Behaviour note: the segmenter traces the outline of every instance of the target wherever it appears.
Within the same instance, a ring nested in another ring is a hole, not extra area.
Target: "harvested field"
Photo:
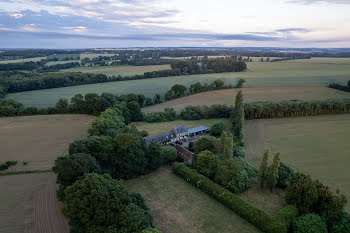
[[[247,71],[243,72],[220,73],[178,76],[152,79],[134,80],[119,82],[102,83],[67,87],[33,91],[14,93],[7,96],[9,98],[13,98],[28,106],[34,105],[40,107],[45,107],[54,105],[60,97],[69,99],[76,94],[97,93],[109,92],[117,94],[130,94],[128,93],[142,94],[153,98],[156,93],[164,94],[175,84],[181,84],[188,87],[197,82],[211,82],[217,79],[223,79],[226,83],[235,85],[238,80],[242,78],[246,80],[245,87],[279,87],[283,86],[287,87],[312,86],[327,86],[331,83],[335,82],[344,84],[350,79],[350,58],[345,58],[341,60],[333,58],[327,58],[330,64],[324,64],[324,60],[319,60],[309,59],[298,62],[269,62],[249,62]],[[128,72],[132,72],[139,67],[130,67]],[[89,67],[84,67],[76,69],[83,69]],[[101,74],[101,71],[95,71]],[[119,71],[110,71],[112,73]]]
[[[149,136],[154,136],[171,131],[174,127],[178,126],[185,125],[188,127],[186,128],[191,128],[201,126],[206,126],[210,128],[214,123],[221,121],[225,124],[228,130],[231,126],[229,119],[223,119],[217,118],[219,119],[209,119],[197,120],[189,121],[179,120],[168,122],[155,123],[139,122],[133,122],[132,125],[134,125],[139,131],[146,130],[149,134]]]
[[[55,182],[56,176],[52,173],[43,173],[39,174],[33,174],[6,176],[0,176],[0,187],[6,187],[5,189],[1,189],[0,196],[0,233],[15,233],[19,232],[38,233],[69,233],[68,221],[61,215],[60,209],[63,205],[56,198],[55,192],[57,188]]]
[[[350,114],[338,115],[316,116],[294,118],[272,119],[254,120],[246,121],[245,126],[245,138],[246,158],[254,165],[259,166],[264,152],[268,147],[272,153],[281,152],[281,161],[297,170],[311,175],[315,180],[316,178],[335,189],[339,188],[346,197],[350,200],[350,174],[348,170],[350,162],[350,145],[349,141],[350,133]],[[345,209],[350,210],[350,206],[348,203]],[[270,152],[270,158],[272,157]]]
[[[125,182],[128,190],[134,192],[140,193],[145,200],[147,205],[151,210],[155,225],[159,229],[164,233],[200,233],[234,232],[241,233],[246,233],[259,232],[256,228],[235,214],[230,210],[214,199],[195,187],[185,181],[181,178],[172,173],[170,167],[161,167],[160,169],[147,175]]]
[[[37,57],[33,58],[26,58],[22,59],[6,60],[0,60],[0,64],[18,63],[27,62],[33,61],[34,62],[39,61],[43,59],[45,59],[48,57]]]
[[[293,100],[297,99],[300,100],[321,100],[333,98],[350,98],[350,93],[345,92],[325,87],[259,87],[255,88],[242,88],[245,103],[257,101],[270,101]],[[169,101],[164,103],[143,108],[142,112],[150,112],[163,111],[166,107],[171,107],[178,111],[189,105],[195,105],[193,106],[204,105],[221,104],[234,105],[235,97],[239,89],[226,89],[200,93]]]
[[[83,67],[78,67],[67,69],[61,70],[61,72],[80,72],[87,73],[104,74],[110,76],[116,76],[120,75],[123,76],[127,76],[140,75],[145,73],[146,72],[150,72],[160,70],[170,69],[170,65],[161,65],[141,66],[140,66],[118,65],[120,66],[105,66]]]
[[[53,115],[0,118],[0,130],[1,154],[0,161],[17,160],[19,164],[8,171],[36,170],[44,170],[51,169],[56,158],[63,155],[67,152],[68,146],[75,139],[87,136],[87,131],[90,126],[92,121],[96,117],[87,115],[65,115]],[[28,162],[28,165],[23,165],[23,162]]]

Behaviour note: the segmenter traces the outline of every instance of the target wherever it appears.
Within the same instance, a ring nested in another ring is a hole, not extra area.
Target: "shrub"
[[[108,174],[100,175],[92,173],[87,175],[82,179],[65,189],[64,193],[67,206],[62,211],[65,216],[70,219],[69,223],[71,227],[71,232],[139,232],[152,227],[152,218],[149,210],[140,199],[143,198],[129,194],[122,182],[112,179]]]
[[[283,224],[280,220],[257,208],[251,204],[245,201],[238,196],[230,192],[214,182],[200,174],[194,170],[187,167],[181,163],[175,163],[173,166],[173,171],[178,175],[184,178],[188,182],[200,189],[217,200],[237,214],[264,232],[271,233],[286,233],[287,230],[284,222]]]
[[[234,147],[233,150],[233,157],[245,157],[245,152],[244,147],[240,146],[236,146],[238,147]]]
[[[158,168],[162,165],[162,150],[161,146],[157,142],[153,141],[148,145],[146,152],[147,166],[147,170],[150,171],[154,170]]]
[[[234,193],[241,193],[245,191],[249,188],[251,184],[251,180],[248,176],[248,174],[244,169],[240,160],[236,159],[231,159],[223,161],[217,166],[217,169],[215,177],[215,182],[221,185],[225,188],[233,192]]]
[[[73,184],[76,180],[82,177],[88,173],[100,173],[100,167],[98,163],[95,158],[88,154],[79,153],[57,158],[54,165],[52,169],[57,176],[57,183],[66,186]]]
[[[279,210],[279,212],[274,216],[277,218],[286,223],[288,230],[290,230],[292,226],[292,224],[294,220],[298,215],[298,209],[293,205],[288,205]]]
[[[287,188],[291,180],[293,175],[294,175],[294,170],[283,163],[281,162],[279,167],[278,170],[278,179],[277,186],[281,188]]]
[[[163,162],[167,164],[170,164],[176,161],[177,157],[177,151],[174,147],[168,146],[166,146],[162,148],[162,152]]]
[[[344,213],[343,214],[340,220],[336,224],[331,227],[329,232],[332,233],[349,233],[350,231],[350,214]]]
[[[210,151],[206,150],[201,152],[197,155],[197,157],[196,170],[203,175],[211,179],[213,179],[215,176],[218,164],[218,160],[217,156]]]
[[[326,224],[322,221],[321,217],[315,214],[309,214],[296,218],[294,222],[293,223],[293,232],[296,233],[325,233],[329,232],[327,230]]]
[[[215,137],[207,135],[203,135],[205,136],[201,136],[198,140],[197,139],[194,145],[194,150],[196,154],[197,154],[205,150],[208,150],[214,153],[216,152],[216,148],[215,150],[216,145],[215,145],[217,140]]]
[[[221,136],[222,132],[225,130],[225,126],[223,122],[219,122],[215,123],[211,128],[210,131],[210,135],[213,136],[217,137]]]

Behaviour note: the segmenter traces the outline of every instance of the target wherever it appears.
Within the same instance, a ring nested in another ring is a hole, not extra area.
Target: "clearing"
[[[207,233],[222,232],[235,232],[240,233],[247,232],[259,232],[256,228],[235,214],[230,210],[214,199],[174,174],[172,172],[170,167],[162,167],[150,174],[131,180],[125,182],[129,191],[140,193],[145,200],[147,205],[151,210],[155,226],[165,233],[176,233],[180,232],[187,233],[196,233],[203,232]]]
[[[28,116],[18,117],[0,118],[0,131],[1,153],[0,161],[3,162],[10,160],[18,160],[18,165],[9,169],[9,171],[36,170],[44,170],[51,169],[57,156],[62,156],[67,152],[69,144],[76,139],[87,136],[87,131],[90,126],[92,121],[95,117],[87,115],[68,115],[48,115]],[[23,162],[27,162],[28,164],[24,166]]]
[[[162,134],[171,131],[174,127],[179,126],[185,125],[188,127],[186,128],[191,128],[201,126],[206,126],[210,128],[214,123],[222,121],[226,126],[228,130],[231,126],[229,119],[226,119],[218,118],[216,119],[211,119],[193,120],[191,121],[179,120],[167,122],[154,123],[140,122],[133,122],[132,125],[134,125],[139,131],[146,130],[149,134],[149,136],[154,136]]]
[[[281,161],[289,165],[298,171],[304,172],[311,175],[315,180],[316,178],[335,189],[339,188],[344,195],[350,200],[350,173],[347,171],[350,163],[350,145],[349,141],[350,133],[350,114],[336,115],[316,116],[293,118],[251,120],[245,122],[245,138],[246,158],[254,165],[258,167],[265,149],[269,148],[272,153],[281,152]],[[350,205],[345,208],[349,211]]]
[[[334,82],[345,84],[350,78],[350,58],[339,59],[335,58],[330,58],[324,59],[312,58],[314,59],[298,60],[291,62],[254,62],[248,63],[248,70],[244,72],[218,73],[210,74],[187,75],[152,79],[134,80],[118,82],[101,83],[50,89],[15,93],[7,95],[8,98],[13,98],[21,102],[27,106],[34,105],[38,107],[45,107],[54,105],[60,97],[69,99],[76,94],[80,93],[83,94],[94,92],[100,94],[104,92],[109,92],[117,94],[127,94],[132,93],[139,94],[143,94],[148,97],[152,97],[157,93],[163,94],[175,84],[181,84],[188,87],[197,82],[210,82],[219,78],[225,81],[226,83],[235,85],[238,80],[242,78],[246,80],[245,87],[279,87],[283,86],[287,87],[314,86],[326,86]],[[130,73],[138,71],[134,71],[141,68],[140,67],[133,66],[128,68]],[[99,73],[104,73],[100,70],[117,67],[105,67],[92,67],[92,69],[100,69]],[[73,69],[85,69],[90,67],[82,67]],[[122,72],[119,70],[110,72]],[[145,66],[149,68],[153,66]]]
[[[297,99],[300,100],[321,100],[333,98],[350,98],[350,93],[345,92],[325,87],[259,87],[255,88],[242,88],[245,103],[257,101],[270,101],[293,100]],[[143,112],[152,112],[163,111],[166,107],[171,107],[178,111],[189,105],[197,106],[200,105],[205,105],[209,106],[215,104],[225,104],[229,106],[234,105],[235,97],[239,89],[226,89],[224,90],[218,90],[200,93],[173,100],[159,104],[143,108]]]
[[[0,176],[0,187],[6,187],[1,189],[0,196],[0,232],[5,233],[23,232],[34,233],[69,233],[68,220],[63,217],[60,211],[63,204],[56,199],[56,191],[58,187],[56,183],[56,176],[52,173],[42,173],[40,174],[31,174],[7,176]]]

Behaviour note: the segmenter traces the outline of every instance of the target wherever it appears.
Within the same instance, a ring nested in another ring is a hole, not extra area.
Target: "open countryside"
[[[314,63],[307,62],[297,63],[280,63],[282,62],[267,63],[255,62],[249,63],[247,71],[238,73],[231,73],[209,74],[178,76],[155,79],[133,80],[128,81],[104,83],[75,86],[42,90],[22,92],[8,94],[8,98],[13,98],[27,106],[33,106],[42,107],[53,106],[59,98],[65,98],[69,99],[76,94],[99,93],[108,92],[118,94],[125,94],[132,93],[143,94],[149,97],[153,97],[157,93],[164,94],[173,84],[181,84],[188,87],[197,82],[210,82],[218,78],[224,80],[227,84],[231,84],[235,85],[238,80],[242,78],[246,80],[245,87],[253,87],[308,86],[326,86],[334,82],[345,83],[350,75],[349,64],[350,59],[346,59],[346,63],[336,61],[326,65],[319,61]],[[99,67],[101,73],[104,67]],[[326,58],[332,60],[336,58]]]

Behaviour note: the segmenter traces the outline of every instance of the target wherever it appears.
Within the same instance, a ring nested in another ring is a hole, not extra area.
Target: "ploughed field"
[[[0,142],[1,150],[0,161],[18,160],[18,165],[7,170],[7,172],[38,170],[50,170],[52,167],[56,158],[66,154],[69,143],[78,138],[87,136],[87,129],[89,128],[94,117],[86,115],[66,115],[27,116],[23,117],[0,118]],[[60,210],[63,204],[56,199],[56,191],[58,187],[55,174],[51,172],[44,173],[22,174],[0,176],[0,233],[7,233],[23,232],[34,233],[69,233],[68,221],[63,216]],[[24,166],[23,162],[29,163]]]
[[[252,120],[245,122],[245,140],[246,156],[249,161],[256,166],[259,166],[265,149],[269,148],[272,153],[281,152],[281,161],[291,166],[298,171],[309,174],[314,178],[319,180],[335,189],[339,188],[344,195],[350,200],[350,175],[349,171],[350,157],[350,145],[349,141],[350,135],[350,114],[336,115],[316,116],[293,118],[274,119]],[[345,209],[350,210],[350,206],[348,203]]]
[[[109,92],[117,94],[127,94],[132,93],[139,94],[143,94],[149,97],[153,97],[157,93],[163,94],[175,84],[181,84],[188,87],[197,82],[205,82],[209,83],[218,78],[225,80],[226,83],[235,85],[238,80],[242,78],[246,80],[245,87],[278,87],[283,86],[287,87],[312,86],[326,86],[331,83],[336,82],[344,84],[349,80],[350,74],[350,58],[315,58],[309,59],[281,62],[255,62],[247,63],[248,69],[244,72],[236,72],[207,74],[189,75],[138,80],[92,84],[59,88],[42,90],[24,92],[9,94],[7,98],[13,98],[23,103],[27,106],[33,105],[40,107],[45,107],[54,105],[60,97],[69,99],[76,94],[97,93]],[[104,69],[115,68],[106,66],[104,67],[91,67],[99,70],[98,73],[104,73]],[[141,68],[133,66],[129,69],[139,69]],[[76,69],[86,69],[86,67]]]
[[[260,101],[271,101],[294,100],[322,100],[334,98],[350,98],[350,93],[345,92],[325,87],[258,87],[254,88],[245,88],[241,89],[243,93],[245,103]],[[171,107],[178,111],[189,105],[197,106],[202,105],[224,104],[229,106],[234,105],[235,97],[239,89],[227,89],[223,90],[218,90],[200,93],[173,100],[159,104],[143,108],[144,113],[162,111],[167,107]]]
[[[52,172],[48,173],[29,174],[6,176],[0,176],[0,185],[1,189],[0,196],[0,233],[15,233],[19,232],[34,233],[69,233],[68,221],[61,213],[61,208],[63,204],[56,199],[56,191],[58,187],[56,183],[56,176]]]
[[[58,156],[63,156],[67,152],[69,144],[76,139],[87,136],[87,131],[90,126],[92,121],[96,117],[87,115],[48,115],[30,116],[18,117],[0,118],[0,132],[1,152],[0,161],[4,162],[10,160],[17,160],[19,164],[9,170],[11,171],[38,170],[47,170],[52,168],[55,160]],[[27,162],[28,164],[24,166],[23,162]]]
[[[188,183],[183,179],[173,174],[170,167],[162,167],[148,175],[139,177],[125,182],[126,186],[129,191],[140,193],[145,200],[147,205],[151,210],[155,225],[161,232],[168,233],[176,233],[180,232],[193,233],[201,232],[206,233],[226,232],[248,233],[259,232],[256,228],[214,199],[195,187]]]

